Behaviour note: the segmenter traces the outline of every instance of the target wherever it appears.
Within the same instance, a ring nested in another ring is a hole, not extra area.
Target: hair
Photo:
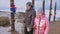
[[[32,6],[32,2],[27,2],[26,5]]]
[[[40,8],[37,10],[37,14],[39,12],[40,14],[41,12],[43,16],[43,10],[44,9]]]
[[[32,4],[32,2],[27,2],[26,5],[28,5],[32,8],[29,9],[33,10],[32,9],[34,10],[34,8]]]

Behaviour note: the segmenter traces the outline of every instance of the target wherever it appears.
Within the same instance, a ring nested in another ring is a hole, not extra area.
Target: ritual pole
[[[54,13],[54,17],[53,21],[55,22],[56,16],[56,9],[57,3],[55,1],[55,6]]]
[[[11,31],[14,31],[15,29],[15,16],[16,8],[14,4],[14,0],[10,0],[10,4],[11,16]]]
[[[52,13],[51,15],[52,9],[52,0],[51,0],[50,5],[50,9],[49,16],[49,20],[50,22],[51,18]]]

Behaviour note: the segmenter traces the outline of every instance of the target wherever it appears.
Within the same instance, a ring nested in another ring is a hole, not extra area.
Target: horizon
[[[0,12],[8,12],[6,11],[11,12],[10,10],[9,10],[0,10]],[[25,10],[16,10],[16,12],[25,12]],[[58,11],[59,13],[60,10],[56,10],[56,13]],[[45,10],[45,12],[47,11],[51,11],[49,10]],[[52,11],[54,11],[53,9]],[[36,9],[36,11],[37,11],[37,10]]]

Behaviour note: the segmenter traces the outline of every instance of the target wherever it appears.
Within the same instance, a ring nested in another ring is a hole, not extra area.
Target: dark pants
[[[33,27],[30,32],[28,32],[26,26],[25,28],[25,34],[33,34]]]

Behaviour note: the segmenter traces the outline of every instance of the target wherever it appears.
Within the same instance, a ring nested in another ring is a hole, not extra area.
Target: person
[[[36,16],[36,11],[34,9],[34,7],[33,7],[31,2],[27,2],[26,7],[25,18],[24,17],[25,29],[25,34],[33,34],[33,31],[34,19]]]
[[[49,20],[47,19],[43,13],[43,10],[41,8],[37,11],[37,15],[34,20],[34,24],[33,29],[34,27],[34,34],[48,34],[50,25]]]

